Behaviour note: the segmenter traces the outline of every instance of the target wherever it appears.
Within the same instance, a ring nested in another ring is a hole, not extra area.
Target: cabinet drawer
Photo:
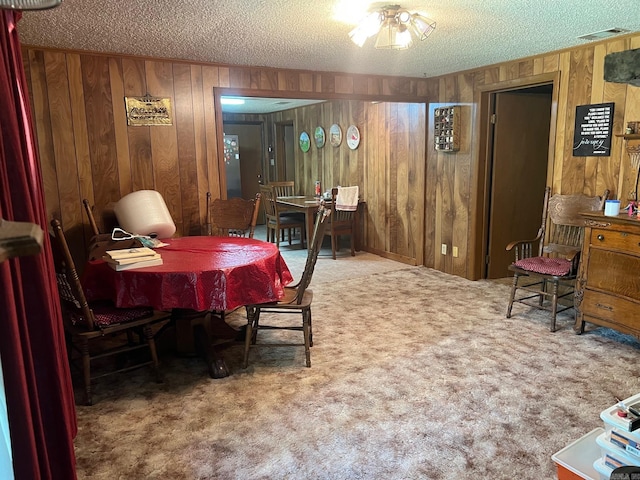
[[[632,234],[620,231],[609,230],[605,229],[594,228],[591,230],[590,245],[600,248],[611,249],[628,252],[630,254],[635,254],[640,255],[640,235]]]
[[[583,300],[579,308],[583,314],[600,318],[616,324],[628,326],[629,328],[637,330],[640,326],[640,304],[632,301],[586,289],[584,292]]]
[[[597,289],[640,300],[640,257],[625,254],[613,251],[602,250],[598,248],[591,248],[587,259],[582,259],[587,262],[588,273],[587,278],[587,287],[591,287]]]

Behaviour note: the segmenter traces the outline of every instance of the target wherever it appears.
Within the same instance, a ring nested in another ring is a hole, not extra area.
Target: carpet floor
[[[161,358],[164,383],[157,385],[148,369],[102,379],[95,386],[93,407],[78,406],[77,468],[80,479],[456,479],[460,478],[507,479],[556,479],[552,454],[602,424],[598,414],[615,403],[614,397],[626,398],[640,391],[638,368],[640,345],[634,338],[603,328],[591,328],[581,336],[573,333],[573,315],[560,314],[557,333],[548,332],[549,314],[516,304],[511,319],[504,318],[509,287],[499,282],[467,280],[422,267],[411,267],[362,252],[353,257],[343,254],[335,262],[323,248],[312,280],[314,344],[311,350],[312,368],[305,368],[303,347],[252,349],[248,369],[241,368],[243,345],[236,343],[222,351],[231,375],[222,379],[209,379],[205,363],[199,358],[182,358],[164,351]],[[295,278],[302,273],[305,251],[282,247],[283,254]],[[245,320],[242,308],[227,318],[232,325],[242,325]]]

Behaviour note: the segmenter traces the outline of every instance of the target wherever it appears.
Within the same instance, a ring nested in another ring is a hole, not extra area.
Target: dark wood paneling
[[[127,129],[130,160],[131,182],[131,191],[123,189],[121,193],[123,196],[132,191],[153,189],[153,163],[151,147],[150,127],[144,126],[129,126]],[[122,61],[123,71],[124,95],[128,97],[144,96],[148,91],[146,82],[145,65],[144,61],[125,58]]]
[[[175,116],[177,139],[178,165],[179,171],[183,226],[183,231],[190,235],[197,235],[201,233],[201,227],[198,194],[198,164],[196,160],[196,152],[194,124],[194,116],[191,71],[190,65],[176,64],[173,68],[175,99]]]
[[[332,102],[294,115],[283,113],[264,123],[270,142],[275,121],[292,120],[297,139],[303,128],[311,135],[317,125],[341,124],[344,131],[352,123],[361,128],[361,146],[353,152],[347,146],[316,148],[304,155],[296,148],[296,180],[300,193],[312,193],[314,180],[321,179],[324,190],[335,184],[359,184],[366,202],[363,248],[410,263],[416,262],[458,275],[473,277],[477,237],[477,199],[472,195],[483,195],[478,183],[481,140],[477,112],[480,92],[505,88],[543,74],[557,74],[556,132],[551,141],[551,165],[549,181],[555,193],[599,193],[604,187],[625,198],[636,180],[621,139],[614,139],[610,158],[572,157],[572,137],[576,105],[615,101],[614,133],[639,116],[637,87],[603,82],[601,69],[606,53],[640,46],[638,34],[432,79],[373,76],[140,59],[126,56],[92,54],[25,47],[25,67],[30,86],[48,214],[64,216],[65,230],[87,222],[78,208],[82,197],[93,197],[97,211],[102,211],[130,191],[155,188],[163,194],[181,235],[193,233],[204,218],[206,191],[220,197],[224,182],[218,135],[223,131],[214,109],[213,89],[217,87],[275,92],[283,97],[324,93]],[[127,127],[123,96],[142,96],[146,94],[171,97],[175,116],[172,127]],[[465,108],[461,151],[450,155],[433,150],[431,126],[434,105],[462,104]],[[440,254],[441,243],[459,246],[459,258]],[[428,118],[423,107],[409,104],[413,102],[429,102]],[[375,100],[408,104],[371,104],[363,100]],[[340,94],[368,97],[341,98]]]

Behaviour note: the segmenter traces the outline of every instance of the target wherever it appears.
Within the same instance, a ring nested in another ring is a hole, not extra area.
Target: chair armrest
[[[541,240],[543,232],[539,231],[537,236],[533,239],[527,240],[521,240],[510,242],[506,247],[506,251],[514,250],[515,256],[515,261],[525,258],[530,258],[538,255],[537,249],[536,252],[534,245]]]

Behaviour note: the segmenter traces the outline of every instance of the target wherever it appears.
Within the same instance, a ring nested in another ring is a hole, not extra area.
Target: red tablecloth
[[[151,306],[159,310],[178,308],[192,309],[197,311],[214,310],[226,310],[253,303],[263,303],[278,300],[283,296],[283,287],[292,281],[291,273],[275,244],[253,239],[205,236],[201,237],[194,236],[163,240],[170,245],[156,250],[162,256],[163,265],[116,272],[102,260],[92,261],[86,265],[82,280],[88,300],[112,299],[118,307]]]

